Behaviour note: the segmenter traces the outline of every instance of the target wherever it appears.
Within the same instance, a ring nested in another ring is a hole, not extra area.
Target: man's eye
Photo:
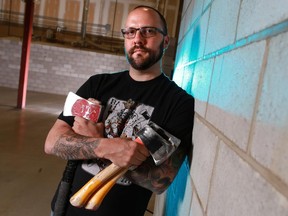
[[[153,34],[155,33],[155,30],[152,28],[146,28],[145,30],[145,34],[150,34],[148,35]]]
[[[132,33],[132,36],[135,32],[135,30],[133,29],[128,29],[126,32],[126,34],[131,35]]]

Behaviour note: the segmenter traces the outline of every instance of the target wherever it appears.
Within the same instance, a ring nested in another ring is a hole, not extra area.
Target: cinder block
[[[63,65],[65,69],[71,69],[72,68],[71,64],[65,64]]]
[[[206,13],[204,13],[199,22],[199,24],[194,27],[194,38],[198,35],[198,42],[195,38],[194,40],[198,45],[197,53],[198,58],[200,58],[204,56],[205,47],[206,43],[206,39],[208,24],[209,14],[209,10],[207,10]],[[195,46],[192,47],[195,48]]]
[[[288,185],[288,147],[287,143],[288,139],[288,134],[287,130],[288,126],[288,114],[287,110],[288,104],[288,94],[287,89],[288,85],[288,75],[287,71],[288,65],[288,34],[287,32],[271,39],[269,50],[268,60],[263,83],[259,105],[256,118],[255,129],[252,144],[251,152],[253,157],[263,165],[274,173]]]
[[[48,62],[52,62],[53,58],[52,60],[52,57],[44,57],[44,60]]]
[[[205,10],[207,6],[211,3],[212,0],[204,0],[203,6],[203,10]]]
[[[225,143],[221,142],[220,147],[212,180],[212,183],[207,212],[207,216],[223,216],[221,215],[234,216],[286,216],[288,211],[288,200],[281,194],[254,169],[226,145]]]
[[[185,20],[185,14],[184,17],[181,18],[180,27],[178,37],[178,43],[176,51],[176,53],[178,52],[181,42],[183,39],[183,37],[187,29],[184,28],[185,22],[184,24]],[[177,53],[176,56],[177,58]]]
[[[184,36],[190,29],[189,26],[190,28],[190,20],[191,16],[190,14],[189,16],[190,12],[189,10],[185,8],[185,9],[183,7],[183,11],[185,10],[183,17],[182,15],[180,26],[179,38],[178,43],[182,41]],[[185,2],[187,2],[186,0]]]
[[[165,213],[166,196],[166,192],[163,192],[163,193],[159,195],[155,195],[155,202],[153,214],[155,216],[163,216]]]
[[[184,11],[181,13],[185,14],[189,5],[190,4],[192,0],[187,0],[183,1],[183,7],[182,11]]]
[[[256,95],[265,47],[265,41],[255,43],[230,52],[220,56],[216,57],[213,74],[206,117],[208,121],[221,131],[230,139],[238,145],[242,149],[245,151],[247,147],[253,109],[256,99]]]
[[[87,52],[88,57],[89,56],[93,56],[91,57],[94,58],[99,54],[95,52]]]
[[[243,0],[241,6],[237,35],[237,39],[239,39],[260,31],[271,26],[281,22],[288,19],[288,15],[287,11],[288,5],[288,0],[277,0],[277,4],[273,1],[253,0]]]
[[[189,18],[190,22],[190,26],[191,25],[195,24],[195,22],[200,16],[202,12],[203,4],[203,0],[192,0],[188,8],[187,14]]]
[[[6,55],[8,56],[1,56],[1,63],[2,61],[5,62],[3,61],[7,62],[7,60],[11,59],[10,56]],[[4,65],[4,64],[3,63],[3,65]]]
[[[234,43],[236,32],[236,28],[238,16],[238,13],[240,5],[240,0],[229,1],[225,0],[217,0],[212,2],[212,4],[209,22],[206,44],[205,54],[211,53],[216,51],[222,48]]]
[[[195,111],[203,117],[205,117],[208,98],[211,80],[211,76],[213,69],[214,59],[209,59],[209,60],[198,62],[195,66],[193,78],[192,89],[192,94],[196,100],[195,107]]]
[[[206,208],[208,202],[208,198],[211,176],[212,176],[213,166],[215,159],[216,152],[218,140],[217,136],[210,131],[207,127],[196,118],[195,119],[193,133],[193,142],[194,146],[193,153],[193,157],[191,171],[192,178],[202,204],[204,209]]]
[[[189,216],[204,216],[203,210],[196,195],[193,195],[192,202],[190,210],[190,212]]]
[[[20,70],[20,65],[9,64],[8,67],[12,69]]]
[[[21,53],[12,53],[14,54],[9,54],[13,56],[13,58],[17,58],[20,59],[21,57]]]

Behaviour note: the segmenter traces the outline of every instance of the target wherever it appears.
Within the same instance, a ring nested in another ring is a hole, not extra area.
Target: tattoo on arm
[[[69,160],[86,159],[96,158],[97,157],[94,151],[97,147],[99,143],[98,139],[93,139],[88,137],[77,134],[71,131],[68,131],[59,138],[56,143],[53,150],[54,154],[62,158],[63,159]]]
[[[133,182],[152,191],[156,193],[160,193],[164,192],[174,179],[183,161],[185,156],[183,150],[178,149],[177,154],[176,152],[168,159],[162,164],[159,166],[155,166],[155,165],[151,158],[150,158],[146,161],[134,171],[130,172],[129,172],[127,177],[131,178]]]

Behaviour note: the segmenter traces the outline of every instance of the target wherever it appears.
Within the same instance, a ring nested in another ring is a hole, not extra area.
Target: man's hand
[[[143,145],[131,140],[132,139],[122,138],[113,138],[107,140],[106,139],[107,143],[105,143],[105,150],[101,156],[102,157],[111,161],[115,164],[122,167],[138,166],[150,156],[150,154],[147,148]]]
[[[74,132],[80,135],[86,136],[89,137],[101,138],[104,137],[104,124],[101,122],[99,122],[99,123],[84,119],[84,118],[77,116],[75,116],[74,119],[74,123],[72,128]],[[92,103],[100,105],[101,103],[101,102],[92,98],[89,98],[88,101],[92,102]]]
[[[72,128],[74,132],[80,135],[91,137],[99,138],[104,137],[104,125],[102,122],[98,123],[95,123],[91,121],[78,116],[77,115],[74,119],[74,123]]]

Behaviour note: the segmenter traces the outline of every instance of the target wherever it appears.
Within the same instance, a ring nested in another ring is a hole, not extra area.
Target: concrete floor
[[[17,90],[3,87],[0,87],[0,182],[0,216],[19,216],[23,215],[32,216],[44,216],[50,214],[50,202],[59,181],[62,175],[66,162],[53,156],[45,155],[43,148],[45,139],[47,134],[63,107],[65,96],[42,93],[28,92],[27,97],[26,108],[22,110],[15,108],[17,103]],[[154,195],[150,202],[145,216],[151,216],[154,208]]]

